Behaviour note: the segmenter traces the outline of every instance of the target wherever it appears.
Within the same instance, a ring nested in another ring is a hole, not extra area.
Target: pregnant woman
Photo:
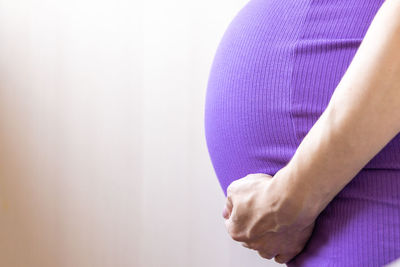
[[[205,116],[205,131],[208,149],[214,169],[227,199],[224,216],[228,231],[232,238],[248,248],[256,250],[262,257],[292,266],[325,266],[355,267],[382,266],[400,257],[400,0],[250,0],[239,12],[229,26],[218,47],[210,73],[206,97]]]

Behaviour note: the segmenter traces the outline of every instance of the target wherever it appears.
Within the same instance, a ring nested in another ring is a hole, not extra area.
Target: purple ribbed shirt
[[[333,92],[352,60],[369,26],[384,0],[250,0],[235,17],[227,29],[217,49],[211,69],[207,87],[205,111],[205,132],[209,155],[224,194],[230,183],[251,173],[265,173],[272,176],[289,162],[301,141],[325,109]],[[319,267],[324,266],[356,267],[381,266],[400,257],[400,134],[394,137],[352,180],[330,203],[318,217],[312,236],[301,253],[286,265],[290,266]]]

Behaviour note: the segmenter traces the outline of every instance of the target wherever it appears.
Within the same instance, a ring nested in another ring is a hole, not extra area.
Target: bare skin
[[[223,214],[228,232],[235,241],[241,242],[244,247],[258,251],[259,256],[267,259],[271,259],[275,257],[275,261],[282,263],[293,257],[299,253],[311,235],[314,225],[314,221],[307,225],[300,224],[296,225],[296,221],[290,222],[285,219],[289,218],[292,214],[283,215],[281,208],[282,195],[281,194],[285,189],[280,187],[283,183],[275,183],[280,178],[274,179],[278,176],[278,172],[274,177],[266,174],[258,173],[249,175],[233,182],[228,188],[226,213]],[[277,256],[283,252],[286,254]],[[285,221],[281,221],[284,217]]]
[[[279,263],[286,263],[301,251],[311,235],[315,220],[325,207],[388,142],[400,132],[400,0],[386,0],[377,13],[348,69],[333,94],[327,107],[302,141],[289,163],[272,177],[266,174],[252,174],[235,181],[228,187],[226,204],[224,211],[225,224],[230,236],[244,246],[257,251],[263,258],[272,259]]]

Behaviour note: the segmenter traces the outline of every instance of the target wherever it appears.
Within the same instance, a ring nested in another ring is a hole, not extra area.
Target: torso
[[[250,0],[229,25],[217,50],[210,74],[207,91],[205,115],[205,126],[208,149],[217,177],[225,194],[227,186],[233,181],[251,173],[261,172],[273,175],[289,161],[301,141],[326,107],[334,90],[350,63],[375,14],[384,1],[338,0],[313,1],[293,0]],[[400,255],[400,229],[392,227],[400,224],[400,136],[396,136],[329,205],[318,219],[314,233],[308,245],[288,266],[333,266],[346,266],[345,261],[355,263],[347,266],[376,266]],[[389,242],[383,253],[368,247],[376,241]],[[388,227],[378,232],[374,227],[379,223]],[[381,219],[377,219],[382,212],[386,213]],[[364,236],[364,230],[373,232]],[[347,251],[358,247],[357,252]]]

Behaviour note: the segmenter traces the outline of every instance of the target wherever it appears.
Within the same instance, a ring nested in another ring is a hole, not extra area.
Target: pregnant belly
[[[276,7],[272,1],[250,1],[236,16],[229,26],[222,39],[215,55],[208,82],[205,110],[205,131],[209,154],[221,186],[225,194],[227,186],[233,181],[251,173],[263,172],[272,175],[283,166],[289,160],[297,146],[297,142],[290,111],[291,52],[296,35],[288,35],[285,41],[280,34],[283,21],[269,19],[268,14],[280,12],[284,7]],[[286,22],[285,28],[289,27],[295,30],[295,19]]]
[[[338,5],[337,1],[326,1],[322,4],[317,1],[277,0],[250,0],[240,11],[229,25],[217,49],[209,76],[206,98],[205,113],[205,132],[209,154],[216,174],[224,193],[231,182],[252,173],[262,172],[273,175],[289,161],[303,138],[325,109],[333,92],[352,60],[373,18],[383,1],[371,1],[367,9],[361,1],[347,1],[345,5]],[[374,159],[365,168],[400,168],[400,152],[397,161],[385,161],[385,153],[392,153],[400,149],[398,136]]]
[[[328,1],[278,0],[250,0],[229,25],[217,49],[208,81],[205,110],[205,132],[209,154],[222,189],[226,196],[226,189],[231,182],[252,173],[265,173],[273,175],[288,163],[302,140],[327,106],[331,96],[351,62],[373,18],[383,1],[340,0]],[[329,204],[317,219],[313,234],[302,252],[287,265],[291,267],[344,266],[381,266],[400,256],[400,155],[400,134],[389,142]]]

